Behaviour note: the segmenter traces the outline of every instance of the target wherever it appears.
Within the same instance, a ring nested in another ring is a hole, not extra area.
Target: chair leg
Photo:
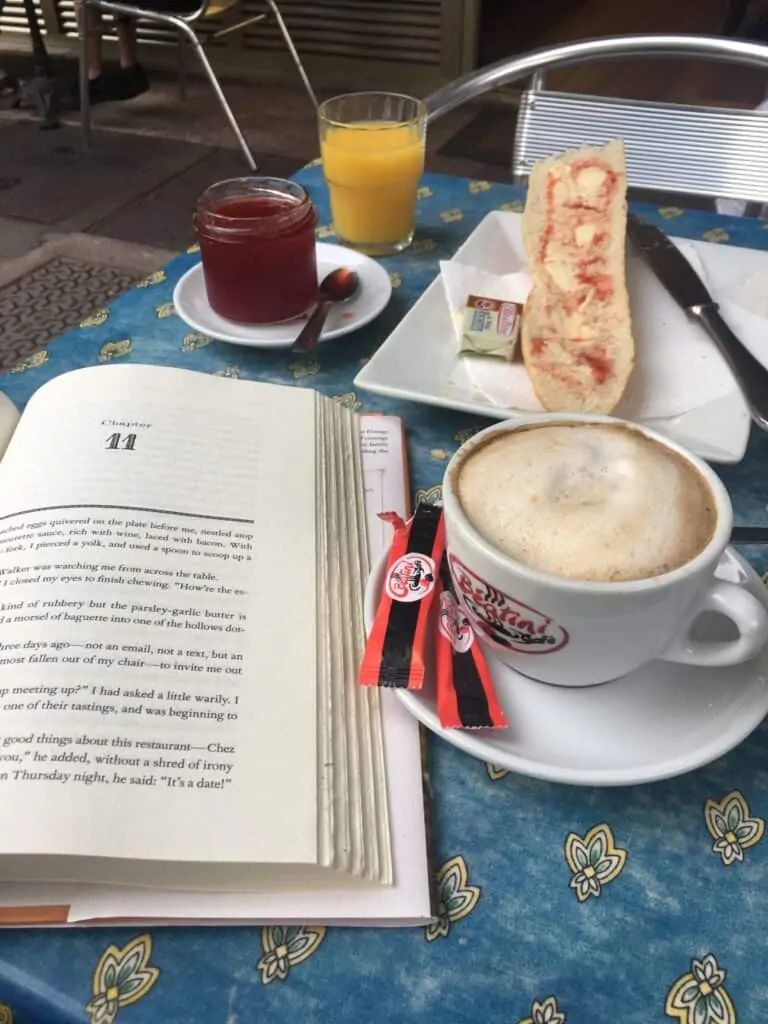
[[[317,108],[318,102],[311,84],[291,37],[287,27],[277,6],[275,0],[266,0],[273,14],[306,90],[314,107]]]
[[[194,31],[188,24],[181,22],[178,26],[179,30],[183,33],[196,54],[208,78],[216,96],[234,133],[240,148],[251,170],[257,170],[256,162],[231,108],[221,88],[220,84],[201,43]]]
[[[741,27],[746,15],[749,4],[747,0],[729,0],[728,11],[723,25],[720,31],[721,35],[726,37],[735,36],[738,31]]]
[[[89,89],[88,64],[88,5],[87,0],[79,0],[78,9],[78,31],[80,47],[79,72],[79,90],[81,123],[83,146],[86,152],[91,150],[92,140]]]
[[[177,56],[177,72],[179,96],[183,102],[187,99],[186,50],[186,43],[183,36],[179,36]]]

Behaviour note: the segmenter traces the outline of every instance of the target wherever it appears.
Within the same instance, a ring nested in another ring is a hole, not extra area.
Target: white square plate
[[[438,275],[358,375],[354,386],[385,396],[439,406],[497,419],[511,419],[531,413],[495,405],[475,386],[458,355],[453,322],[441,280]],[[707,282],[734,331],[759,360],[768,366],[768,252],[703,242],[683,242],[694,248],[705,269]],[[732,390],[679,416],[641,420],[710,462],[735,463],[743,458],[749,435],[750,417],[743,399],[734,381]],[[632,314],[643,327],[635,341],[642,346],[644,331],[663,332],[672,346],[681,331],[702,331],[677,305],[637,257],[627,260],[628,275],[649,274],[638,294],[643,295],[643,309]],[[490,212],[455,254],[462,262],[499,272],[491,253],[501,224],[524,263],[520,214],[505,212]],[[639,292],[630,279],[630,292]]]

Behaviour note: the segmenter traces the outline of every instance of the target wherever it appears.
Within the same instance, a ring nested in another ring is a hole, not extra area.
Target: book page
[[[7,447],[18,423],[20,418],[19,412],[15,405],[4,393],[0,392],[0,459]]]
[[[419,726],[392,692],[382,693],[383,733],[391,814],[395,879],[393,887],[368,887],[352,891],[332,888],[261,893],[216,893],[150,890],[126,887],[54,885],[42,886],[17,883],[0,883],[0,924],[51,922],[50,909],[60,913],[62,904],[69,904],[68,913],[55,919],[81,922],[120,918],[167,924],[212,923],[228,920],[234,923],[299,924],[309,920],[324,924],[423,924],[431,918],[424,810],[421,788]],[[402,424],[397,418],[367,414],[359,418],[361,436],[370,424],[387,424],[393,441],[386,459],[369,445],[363,459],[367,494],[374,495],[375,475],[384,467],[387,508],[405,517],[408,513],[406,468],[403,457]],[[387,549],[370,544],[370,556],[374,565]]]
[[[124,366],[83,370],[55,379],[33,397],[0,465],[0,815],[15,825],[0,838],[0,852],[211,862],[315,863],[317,856],[317,764],[315,690],[315,395],[310,391],[231,381],[163,368]]]

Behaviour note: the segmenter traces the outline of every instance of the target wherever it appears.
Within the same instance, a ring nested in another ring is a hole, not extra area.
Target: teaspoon
[[[348,301],[358,292],[360,282],[358,273],[349,268],[341,267],[329,273],[319,285],[319,301],[309,319],[292,345],[291,352],[312,352],[317,346],[323,326],[333,304]]]

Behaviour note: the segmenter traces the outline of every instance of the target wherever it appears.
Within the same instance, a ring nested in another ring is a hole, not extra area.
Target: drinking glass
[[[389,255],[407,248],[413,238],[417,186],[424,168],[427,109],[421,101],[399,94],[379,92],[362,92],[338,96],[321,103],[318,110],[322,166],[329,193],[334,230],[340,241],[370,255]]]

